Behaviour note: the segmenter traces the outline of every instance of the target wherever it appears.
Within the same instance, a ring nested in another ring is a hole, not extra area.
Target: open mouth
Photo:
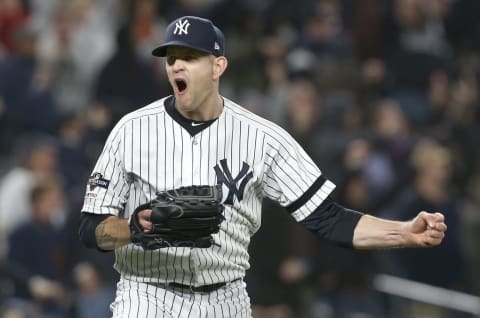
[[[175,82],[177,86],[177,88],[179,92],[180,93],[184,92],[186,90],[187,86],[186,82],[184,80],[180,79],[176,79]]]

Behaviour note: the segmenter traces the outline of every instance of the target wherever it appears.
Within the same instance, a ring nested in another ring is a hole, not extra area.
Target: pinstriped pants
[[[251,318],[251,313],[250,300],[246,290],[246,284],[241,280],[228,284],[224,287],[209,293],[200,293],[178,288],[161,288],[145,283],[131,281],[122,278],[117,285],[116,299],[110,306],[114,318]]]

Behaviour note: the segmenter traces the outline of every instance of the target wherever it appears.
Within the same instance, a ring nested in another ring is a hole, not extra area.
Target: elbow
[[[78,233],[80,242],[87,248],[95,248],[101,250],[98,246],[95,232],[98,225],[110,215],[99,215],[90,213],[82,212],[80,219]]]
[[[95,233],[95,229],[92,225],[92,222],[88,214],[84,213],[81,214],[80,221],[78,231],[78,233],[80,241],[85,247],[90,248],[94,248],[97,246],[96,241]]]
[[[351,248],[356,248],[354,240],[354,233],[356,226],[363,214],[359,212],[347,209],[331,200],[328,200],[320,205],[314,212],[301,222],[306,228],[315,234],[320,238],[328,241],[340,247]]]

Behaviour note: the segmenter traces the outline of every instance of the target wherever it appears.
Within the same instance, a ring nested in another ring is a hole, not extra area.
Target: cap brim
[[[190,48],[198,51],[203,52],[210,54],[214,54],[213,53],[202,48],[197,47],[181,41],[171,41],[163,44],[156,48],[152,51],[152,55],[160,57],[165,57],[166,53],[167,47],[172,46],[177,46]]]

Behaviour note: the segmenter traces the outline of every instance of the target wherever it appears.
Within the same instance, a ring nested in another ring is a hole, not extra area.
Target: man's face
[[[206,53],[183,47],[172,46],[167,48],[166,61],[166,68],[169,81],[173,89],[176,100],[176,106],[185,112],[194,112],[207,101],[209,97],[213,92],[214,87],[213,82],[213,61],[214,57]]]

